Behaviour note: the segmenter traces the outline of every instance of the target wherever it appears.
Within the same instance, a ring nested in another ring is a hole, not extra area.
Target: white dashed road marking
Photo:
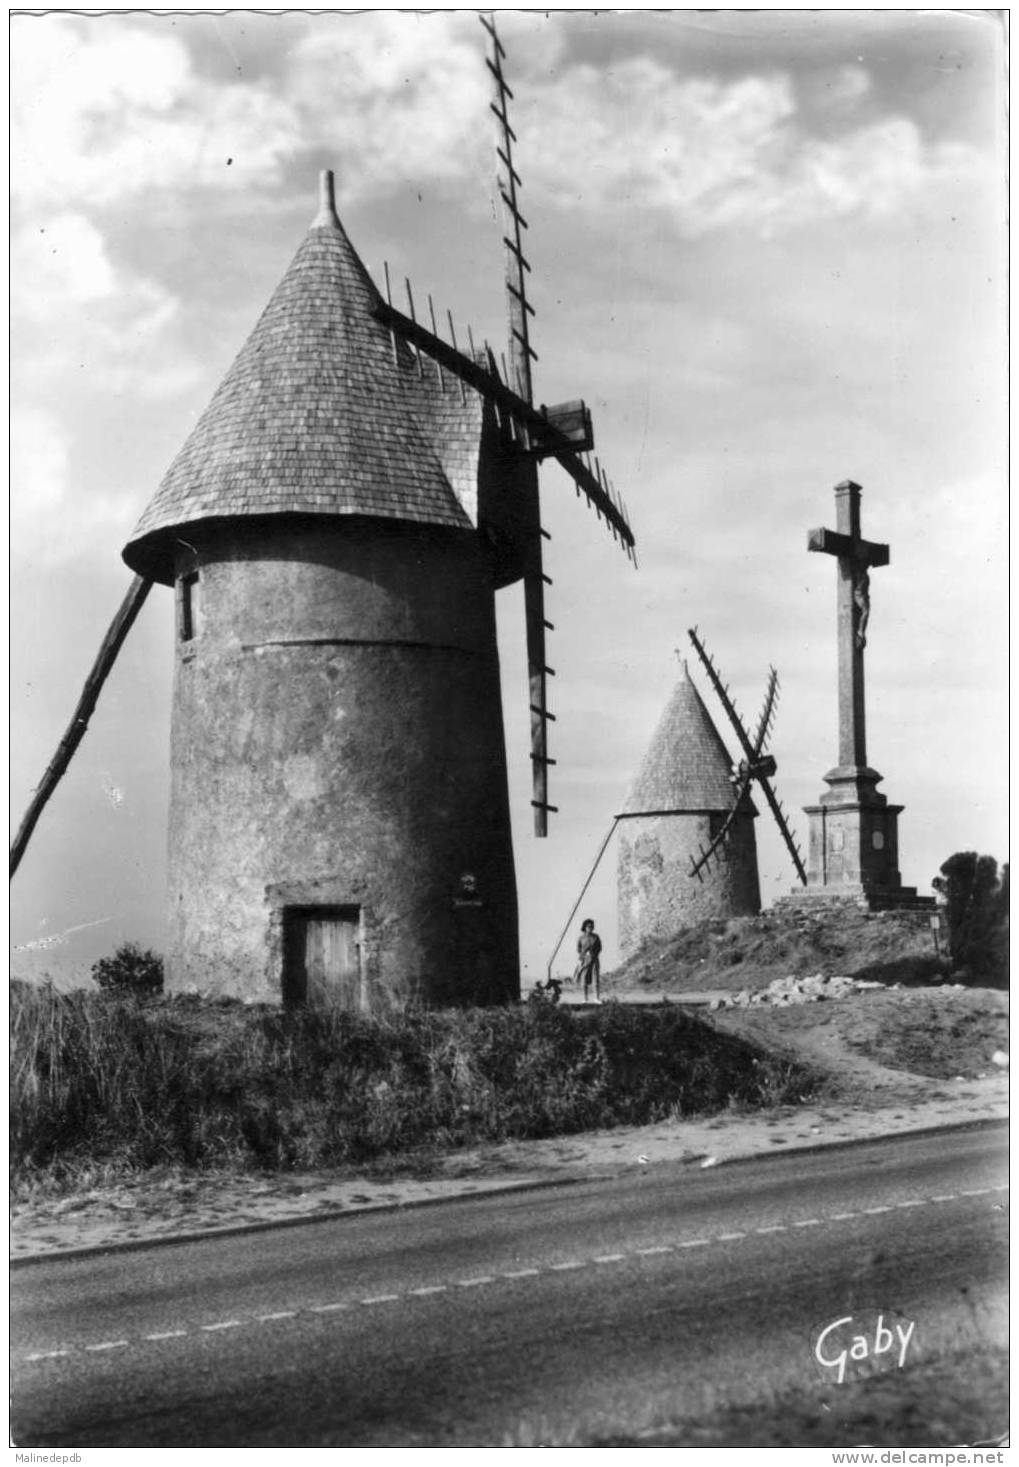
[[[740,1241],[750,1236],[746,1231],[732,1231],[711,1236],[677,1240],[670,1244],[650,1245],[632,1250],[504,1271],[497,1275],[482,1275],[446,1283],[419,1286],[402,1293],[386,1293],[273,1312],[245,1320],[231,1319],[198,1326],[194,1330],[178,1329],[147,1333],[139,1337],[139,1342],[157,1342],[185,1338],[196,1332],[214,1333],[238,1329],[253,1323],[265,1324],[296,1318],[303,1314],[324,1314],[351,1310],[357,1303],[366,1306],[395,1302],[405,1298],[424,1298],[444,1293],[455,1287],[466,1289],[488,1286],[498,1282],[535,1278],[550,1272],[563,1272],[674,1253],[681,1250],[707,1247],[714,1243]],[[784,1233],[792,1228],[814,1227],[905,1209],[950,1202],[963,1197],[976,1197],[1010,1192],[1007,1184],[903,1201],[888,1205],[878,1205],[856,1212],[850,1211],[754,1228],[753,1235]],[[68,1357],[79,1351],[99,1353],[130,1348],[127,1338],[78,1346],[68,1346],[30,1353],[23,1357],[27,1363]]]

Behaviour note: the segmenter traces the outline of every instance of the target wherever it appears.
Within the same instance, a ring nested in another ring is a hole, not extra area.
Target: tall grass
[[[795,1100],[809,1092],[812,1077],[676,1010],[640,1010],[611,1005],[580,1015],[542,1005],[495,1009],[406,1012],[386,1019],[314,1010],[294,1012],[183,998],[142,1001],[88,993],[62,995],[17,984],[12,1002],[11,1157],[15,1176],[72,1174],[98,1164],[133,1170],[164,1164],[277,1169],[327,1167],[426,1148],[456,1148],[484,1141],[545,1136],[717,1110],[733,1103],[749,1106]]]

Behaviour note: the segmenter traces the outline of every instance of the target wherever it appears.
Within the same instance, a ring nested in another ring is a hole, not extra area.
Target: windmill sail
[[[512,160],[516,136],[509,122],[508,107],[512,94],[503,74],[502,61],[505,53],[497,34],[494,16],[482,14],[480,18],[491,39],[491,54],[486,62],[494,83],[494,100],[489,104],[497,122],[497,185],[504,213],[505,278],[509,334],[509,386],[529,407],[533,405],[532,360],[537,359],[530,344],[529,317],[535,313],[527,299],[527,275],[531,268],[523,252],[523,237],[528,225],[519,210],[517,193],[521,180]],[[523,579],[531,729],[532,803],[535,836],[547,836],[550,807],[548,788],[548,680],[551,673],[547,664],[545,598],[546,576],[543,569],[542,538],[537,464],[532,461],[523,470],[521,488],[526,522],[523,529],[527,538]]]
[[[780,802],[769,781],[776,771],[775,758],[763,751],[771,732],[778,689],[778,673],[771,667],[763,706],[753,738],[748,733],[729,693],[694,627],[688,634],[735,732],[744,755],[733,777],[734,791],[733,814],[754,781],[761,787],[802,885],[806,885],[807,879],[803,860]],[[700,872],[723,847],[733,820],[731,814],[709,845],[691,864],[690,876],[700,877]]]
[[[548,768],[556,762],[548,756],[548,726],[555,718],[549,708],[548,679],[555,675],[547,660],[546,632],[553,629],[546,613],[545,589],[552,584],[543,564],[543,541],[550,537],[541,525],[538,468],[542,460],[552,457],[572,479],[576,487],[636,565],[635,541],[626,510],[597,459],[594,467],[582,456],[593,447],[590,415],[582,400],[535,408],[533,400],[533,364],[538,359],[530,341],[530,323],[535,313],[527,297],[527,277],[532,269],[523,248],[527,223],[519,208],[520,175],[514,160],[516,137],[509,120],[509,102],[514,98],[503,71],[504,52],[492,13],[479,16],[492,46],[486,61],[495,92],[490,107],[497,123],[497,186],[503,209],[509,356],[498,359],[488,344],[481,355],[473,347],[468,354],[457,347],[450,317],[451,346],[438,335],[432,313],[432,330],[394,307],[390,298],[376,302],[375,313],[394,335],[424,354],[492,405],[504,439],[518,455],[514,473],[514,513],[524,544],[523,572],[531,729],[532,797],[535,835],[547,835],[547,816],[557,808],[549,803]]]

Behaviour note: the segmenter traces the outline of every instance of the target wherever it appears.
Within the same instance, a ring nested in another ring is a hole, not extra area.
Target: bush
[[[111,955],[97,961],[91,968],[91,976],[101,990],[123,994],[148,995],[162,992],[164,979],[163,962],[161,957],[149,950],[143,950],[135,943],[128,942],[123,944]]]
[[[180,996],[140,1004],[115,992],[59,994],[18,984],[12,1005],[11,1163],[22,1176],[43,1169],[56,1180],[99,1166],[125,1171],[165,1164],[281,1169],[338,1166],[424,1149],[462,1147],[487,1141],[568,1134],[596,1127],[637,1124],[740,1105],[787,1103],[807,1096],[814,1078],[801,1069],[777,1063],[737,1037],[721,1033],[679,1009],[650,1011],[610,1004],[580,1016],[547,1005],[406,1013],[377,1018],[342,1012],[254,1008],[232,1001],[211,1002]]]
[[[1009,913],[1009,866],[1005,864],[999,878],[997,861],[991,856],[979,856],[974,852],[957,852],[940,866],[941,875],[933,879],[932,886],[944,898],[950,956],[953,967],[972,981],[1008,986]]]

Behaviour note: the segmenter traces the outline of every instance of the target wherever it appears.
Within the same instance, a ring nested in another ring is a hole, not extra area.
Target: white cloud
[[[90,545],[107,545],[111,528],[122,528],[123,508],[111,495],[82,494],[72,478],[70,449],[56,415],[31,405],[12,412],[10,447],[11,466],[10,515],[12,557],[26,563],[57,564],[78,555]]]
[[[818,222],[855,216],[878,219],[907,213],[942,189],[963,179],[977,167],[976,154],[960,144],[926,144],[914,122],[904,117],[886,117],[823,139],[810,136],[803,125],[791,79],[782,72],[730,81],[677,79],[665,65],[642,57],[606,73],[579,66],[531,99],[530,112],[540,122],[541,146],[529,156],[529,179],[537,172],[549,203],[606,209],[624,198],[632,207],[666,210],[681,234],[691,238],[724,228],[749,230],[767,235]],[[854,70],[841,78],[842,100],[862,94],[867,76]],[[576,179],[574,187],[563,190],[563,179]]]
[[[183,42],[169,31],[157,33],[114,17],[50,16],[21,18],[12,35],[11,175],[13,201],[40,220],[52,208],[102,208],[149,192],[156,201],[175,189],[206,186],[221,180],[229,157],[233,172],[266,180],[278,178],[281,161],[299,142],[299,126],[295,110],[266,86],[221,83],[195,73]]]
[[[856,63],[823,70],[805,79],[801,86],[806,99],[818,108],[841,111],[856,107],[871,92],[871,80],[866,68]]]
[[[49,218],[45,226],[26,226],[14,233],[11,246],[12,279],[18,283],[12,299],[12,346],[23,391],[42,385],[50,394],[61,375],[86,368],[108,394],[128,390],[144,397],[160,397],[186,389],[199,374],[199,365],[173,345],[172,334],[178,315],[179,301],[158,283],[123,268],[114,268],[103,233],[83,214],[65,211]],[[145,354],[145,372],[137,372],[138,353]]]
[[[477,171],[483,154],[491,155],[492,135],[488,110],[490,83],[482,57],[480,28],[472,16],[380,12],[306,35],[287,59],[285,86],[290,103],[302,113],[308,136],[326,140],[339,156],[338,183],[343,199],[383,195],[404,184],[461,178]]]
[[[48,314],[50,300],[62,304],[80,304],[111,297],[115,291],[115,275],[100,231],[81,214],[64,212],[47,217],[46,223],[23,229],[12,242],[12,274],[18,285],[16,294],[19,306],[35,316]]]
[[[90,212],[148,193],[165,208],[175,193],[220,185],[231,158],[231,184],[257,177],[264,208],[266,186],[277,183],[298,153],[316,147],[336,157],[343,200],[384,197],[409,185],[486,177],[492,170],[491,82],[482,60],[483,38],[473,14],[379,12],[337,18],[307,29],[281,60],[281,76],[228,81],[198,72],[180,35],[121,17],[22,16],[13,30],[12,183],[16,206]],[[867,68],[855,64],[819,73],[798,93],[789,74],[778,70],[739,78],[680,77],[654,56],[634,56],[616,65],[543,66],[524,49],[522,63],[526,82],[511,110],[521,133],[526,182],[563,208],[605,209],[626,200],[632,207],[662,210],[688,238],[725,228],[773,233],[824,220],[899,215],[974,168],[974,154],[960,145],[929,143],[906,116],[875,115]],[[810,118],[823,119],[823,137],[811,133]]]

